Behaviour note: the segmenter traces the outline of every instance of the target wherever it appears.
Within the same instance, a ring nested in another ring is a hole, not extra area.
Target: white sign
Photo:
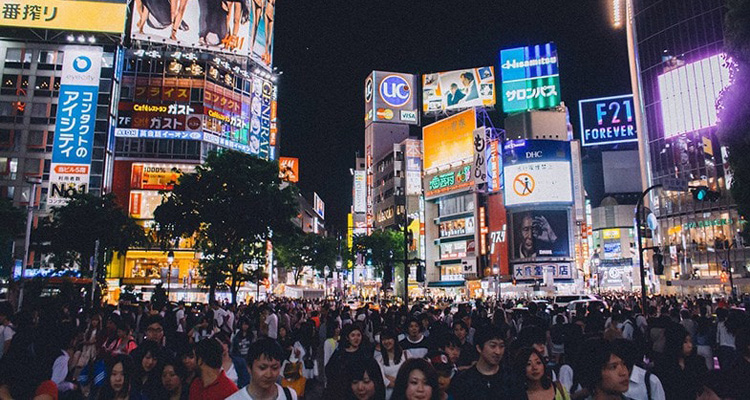
[[[314,192],[314,208],[315,212],[319,215],[321,219],[325,219],[325,205],[324,203],[317,193]]]
[[[366,203],[366,172],[363,170],[356,170],[354,173],[353,202],[354,213],[365,213],[367,208]]]
[[[477,274],[477,262],[475,258],[468,258],[470,259],[466,259],[462,260],[463,274]]]
[[[476,187],[487,182],[487,161],[486,157],[487,141],[485,129],[483,126],[473,131],[474,138],[473,142],[474,148],[474,164],[473,173]]]
[[[534,264],[517,264],[513,266],[513,275],[516,280],[534,280],[536,279],[543,280],[545,275],[551,273],[553,279],[573,279],[571,263],[536,263]]]
[[[572,203],[573,197],[571,179],[571,167],[568,161],[543,161],[542,162],[511,165],[505,165],[504,170],[505,206],[545,203]]]
[[[53,164],[51,167],[49,182],[49,192],[47,200],[47,208],[65,206],[71,196],[77,193],[84,193],[88,192],[89,178],[89,166],[77,164]]]

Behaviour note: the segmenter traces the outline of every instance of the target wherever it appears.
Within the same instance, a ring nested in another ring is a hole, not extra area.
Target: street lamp
[[[21,264],[20,287],[18,302],[18,309],[21,310],[23,301],[25,272],[27,263],[29,258],[30,240],[31,230],[33,223],[33,212],[36,199],[36,186],[42,183],[41,177],[33,177],[27,177],[25,181],[31,185],[31,190],[27,207],[27,216],[24,249],[24,258]]]
[[[325,266],[324,269],[324,276],[325,288],[324,290],[325,298],[327,298],[328,280],[328,275],[330,271],[328,266]]]
[[[336,293],[340,293],[341,291],[341,270],[343,263],[341,257],[342,256],[338,256],[336,262],[335,262],[337,274]]]
[[[172,265],[174,261],[174,253],[171,249],[168,253],[167,258],[168,265],[167,286],[167,292],[168,302],[169,300],[170,293],[171,273]]]

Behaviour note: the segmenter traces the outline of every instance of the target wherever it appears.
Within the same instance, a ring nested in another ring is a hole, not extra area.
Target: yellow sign
[[[620,234],[620,230],[618,229],[603,229],[602,232],[603,239],[620,239],[621,235]]]
[[[470,109],[424,127],[423,132],[424,165],[424,169],[428,170],[434,167],[444,166],[456,161],[464,159],[470,159],[474,156],[473,137],[473,132],[476,128],[476,117],[474,109]]]
[[[0,0],[2,7],[0,14],[0,26],[11,26],[29,28],[100,32],[123,33],[125,24],[127,4],[123,1],[112,0],[108,1],[49,0]]]

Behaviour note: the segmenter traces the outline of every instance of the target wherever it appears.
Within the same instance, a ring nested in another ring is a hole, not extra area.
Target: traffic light
[[[691,193],[693,194],[693,198],[698,201],[708,201],[713,202],[719,200],[721,196],[719,192],[713,191],[708,188],[709,187],[703,186],[691,187]]]
[[[655,249],[653,256],[653,266],[654,274],[657,275],[664,275],[663,255],[662,255],[658,249]]]
[[[417,282],[421,282],[420,283],[425,281],[425,266],[423,263],[419,262],[416,266],[416,278]]]
[[[383,284],[384,286],[389,284],[389,283],[393,281],[393,271],[392,267],[386,265],[383,269]]]

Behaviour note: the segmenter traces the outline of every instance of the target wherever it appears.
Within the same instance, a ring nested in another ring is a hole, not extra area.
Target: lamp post
[[[168,268],[167,283],[167,291],[168,303],[169,301],[170,295],[171,273],[172,265],[174,261],[174,251],[170,250],[167,255]]]
[[[27,210],[27,216],[25,237],[24,250],[24,258],[21,264],[20,287],[18,302],[18,309],[21,310],[23,300],[25,272],[27,263],[29,258],[30,240],[31,229],[33,224],[33,213],[36,200],[36,191],[37,185],[41,184],[42,180],[40,177],[27,177],[26,182],[31,184],[31,188]]]
[[[730,252],[731,247],[736,245],[737,241],[735,240],[734,242],[730,242],[726,248],[726,257],[725,261],[726,265],[726,269],[729,277],[730,289],[731,298],[736,298],[736,294],[733,277],[733,269],[730,258],[731,257]]]
[[[325,288],[324,290],[325,298],[327,298],[328,292],[327,294],[328,286],[328,275],[330,271],[329,267],[325,265],[324,270],[324,276]]]
[[[343,263],[341,257],[342,256],[338,256],[335,264],[336,266],[336,270],[338,274],[338,281],[337,285],[338,289],[341,289],[341,283],[340,285],[341,279],[341,270]]]

